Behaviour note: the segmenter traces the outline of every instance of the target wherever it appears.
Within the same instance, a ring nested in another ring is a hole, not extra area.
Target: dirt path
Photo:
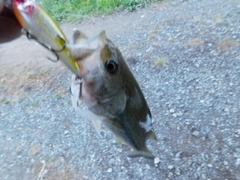
[[[103,29],[107,31],[107,35],[120,49],[126,58],[134,57],[127,61],[132,71],[141,85],[155,120],[153,125],[158,138],[158,142],[149,142],[149,147],[156,157],[155,162],[144,158],[131,159],[126,157],[127,147],[120,147],[113,139],[110,133],[106,132],[103,136],[98,136],[91,123],[80,118],[72,109],[68,90],[71,73],[60,63],[53,63],[47,60],[48,52],[34,42],[30,42],[24,37],[10,43],[0,45],[0,167],[0,175],[2,180],[33,179],[61,180],[72,179],[134,179],[155,180],[217,179],[240,180],[240,52],[240,2],[236,0],[191,0],[185,1],[175,0],[170,2],[166,2],[131,13],[121,13],[105,17],[93,18],[79,24],[65,24],[61,26],[68,37],[75,26],[90,36]]]

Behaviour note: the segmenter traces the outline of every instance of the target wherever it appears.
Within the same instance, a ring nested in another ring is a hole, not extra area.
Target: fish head
[[[92,97],[96,97],[107,98],[117,94],[122,87],[123,86],[121,72],[121,60],[122,56],[120,52],[114,44],[108,39],[107,39],[105,31],[100,32],[94,36],[89,38],[84,34],[78,30],[74,30],[70,40],[70,44],[72,44],[71,51],[72,49],[72,54],[75,59],[78,63],[82,76],[83,81],[83,85],[86,91],[91,94]]]

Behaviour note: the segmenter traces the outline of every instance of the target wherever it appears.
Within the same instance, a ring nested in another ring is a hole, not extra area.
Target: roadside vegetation
[[[113,13],[113,12],[125,10],[128,11],[133,11],[139,8],[141,8],[145,7],[151,3],[154,2],[161,1],[163,0],[38,0],[40,4],[55,20],[60,21],[79,21],[84,17],[86,17],[94,15],[104,15]]]

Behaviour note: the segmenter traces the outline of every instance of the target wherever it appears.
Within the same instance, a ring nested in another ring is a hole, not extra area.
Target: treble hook
[[[40,40],[35,36],[25,29],[22,29],[22,33],[26,35],[26,37],[30,40],[34,40],[44,47],[45,48],[52,52],[56,57],[58,59],[54,60],[48,57],[47,58],[47,59],[53,62],[57,62],[59,60],[59,56],[58,56],[57,52],[61,52],[62,51],[66,48],[66,44],[65,40],[58,35],[57,35],[64,43],[64,47],[63,45],[62,49],[58,50],[53,49],[52,47],[46,44]]]

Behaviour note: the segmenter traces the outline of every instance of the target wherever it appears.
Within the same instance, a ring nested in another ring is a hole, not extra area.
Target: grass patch
[[[101,15],[108,14],[112,13],[116,11],[123,10],[133,11],[139,8],[142,8],[153,2],[161,1],[163,0],[37,0],[40,4],[55,20],[60,21],[78,21],[82,19],[84,17],[94,15]]]

